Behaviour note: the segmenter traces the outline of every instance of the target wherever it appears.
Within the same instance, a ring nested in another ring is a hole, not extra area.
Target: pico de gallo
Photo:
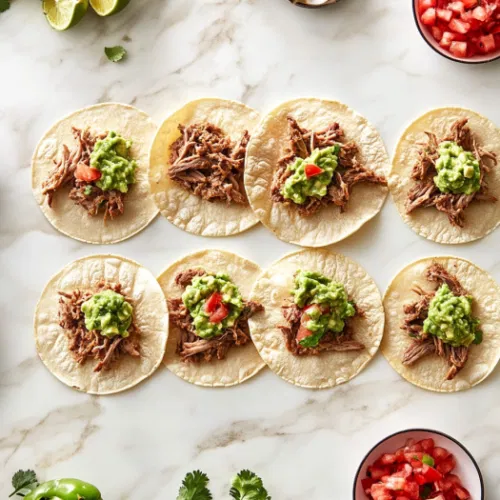
[[[431,34],[441,47],[456,57],[465,58],[494,53],[500,51],[500,0],[461,0],[457,1],[443,0],[418,0],[418,12],[422,24],[429,29]]]
[[[471,496],[457,475],[453,473],[457,463],[455,458],[449,451],[444,448],[436,446],[432,437],[417,442],[411,439],[407,441],[406,445],[392,453],[386,453],[380,456],[367,470],[367,477],[362,480],[362,486],[365,493],[370,500],[470,500]]]

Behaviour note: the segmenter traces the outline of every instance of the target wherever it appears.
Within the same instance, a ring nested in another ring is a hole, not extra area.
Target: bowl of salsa
[[[426,42],[438,53],[449,59],[463,63],[476,64],[490,62],[500,58],[500,0],[413,0],[413,8],[415,20],[420,33]]]

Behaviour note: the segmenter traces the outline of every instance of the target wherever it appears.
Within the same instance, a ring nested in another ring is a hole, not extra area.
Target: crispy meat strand
[[[278,160],[278,167],[274,174],[271,190],[272,201],[289,205],[294,205],[302,216],[309,216],[314,214],[323,206],[334,204],[340,208],[342,214],[345,210],[355,184],[364,182],[387,185],[385,177],[381,176],[361,165],[358,160],[358,147],[353,141],[345,142],[344,132],[338,123],[333,123],[318,132],[314,132],[301,127],[292,116],[287,116],[290,134],[290,145],[284,156]],[[327,195],[322,198],[309,197],[304,204],[297,204],[283,197],[281,190],[285,182],[293,173],[286,168],[298,158],[307,158],[315,148],[323,149],[338,143],[342,144],[338,159],[338,165],[328,189]]]
[[[80,163],[90,168],[90,156],[97,141],[105,138],[108,134],[94,134],[87,129],[72,128],[73,134],[77,143],[71,152],[67,146],[63,145],[62,155],[55,163],[55,167],[50,173],[48,177],[42,184],[42,192],[46,197],[49,207],[53,206],[55,193],[64,187],[70,187],[68,197],[78,205],[83,207],[90,216],[95,216],[103,209],[105,219],[112,219],[124,213],[124,202],[125,194],[117,190],[110,190],[104,191],[92,182],[81,181],[75,177],[76,168]],[[85,193],[90,190],[89,194]]]
[[[486,176],[497,164],[497,159],[494,153],[485,150],[478,145],[468,125],[468,118],[463,118],[453,123],[449,135],[439,140],[436,135],[430,132],[425,132],[427,136],[427,142],[422,144],[423,148],[419,152],[418,162],[414,165],[411,176],[415,183],[408,193],[406,204],[406,211],[408,215],[418,208],[434,207],[438,210],[446,214],[451,225],[458,227],[464,227],[465,221],[465,209],[474,201],[481,201],[496,202],[498,198],[488,193]],[[438,174],[435,165],[439,155],[438,150],[439,144],[444,141],[454,141],[466,150],[474,154],[480,165],[480,190],[471,195],[447,193],[441,193],[435,184],[433,179]]]
[[[70,292],[59,291],[59,325],[64,329],[68,342],[68,348],[74,360],[79,364],[83,364],[90,358],[98,361],[93,372],[99,372],[107,369],[122,356],[126,354],[136,358],[140,357],[140,333],[133,319],[129,331],[129,336],[125,338],[120,336],[109,338],[102,335],[97,330],[89,331],[85,326],[85,318],[81,308],[82,304],[89,299],[96,293],[109,289],[121,294],[121,285],[103,282],[98,283],[96,292],[77,289]],[[125,300],[131,303],[131,299],[125,296]]]
[[[185,126],[180,123],[179,128],[181,135],[172,145],[168,174],[170,178],[187,190],[207,201],[233,203],[244,205],[248,203],[245,193],[243,179],[246,148],[250,137],[248,131],[244,131],[239,142],[233,142],[219,127],[207,122]]]

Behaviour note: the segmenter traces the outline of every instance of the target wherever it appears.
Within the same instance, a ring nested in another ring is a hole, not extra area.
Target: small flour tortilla
[[[385,332],[381,347],[382,353],[394,369],[406,380],[424,389],[439,392],[454,392],[468,389],[480,383],[493,371],[500,357],[500,334],[498,326],[500,322],[500,287],[488,273],[474,264],[464,259],[446,256],[447,257],[428,257],[413,262],[400,271],[389,285],[384,297],[386,320]],[[436,284],[429,282],[425,277],[425,271],[434,262],[441,264],[452,274],[456,275],[461,284],[473,297],[473,315],[480,319],[483,332],[483,343],[471,346],[467,363],[452,381],[445,380],[449,367],[448,363],[437,355],[429,355],[416,362],[413,366],[403,366],[402,361],[403,355],[412,341],[408,334],[400,328],[405,318],[403,305],[417,301],[418,295],[410,290],[415,284],[426,290],[436,290]]]
[[[295,207],[273,202],[271,198],[271,188],[274,174],[279,160],[284,154],[289,145],[289,128],[286,116],[290,115],[296,119],[301,127],[317,131],[336,121],[344,131],[346,141],[355,140],[360,150],[359,159],[367,167],[374,170],[377,174],[387,176],[390,170],[390,163],[384,144],[377,130],[363,117],[342,103],[311,98],[304,98],[283,103],[264,117],[258,129],[252,137],[248,146],[245,175],[246,191],[253,209],[259,220],[282,240],[306,247],[321,247],[340,241],[355,232],[380,211],[386,198],[388,190],[386,186],[364,183],[355,186],[345,211],[342,215],[338,206],[330,205],[322,208],[314,215],[307,217],[301,216]]]
[[[487,118],[471,110],[455,107],[434,109],[415,120],[405,131],[396,148],[389,183],[392,197],[403,220],[419,235],[436,242],[446,244],[460,244],[480,239],[494,230],[500,222],[500,202],[473,202],[465,211],[465,228],[460,228],[451,225],[446,214],[433,207],[417,209],[407,215],[405,205],[409,190],[416,183],[411,178],[411,172],[418,159],[418,153],[423,147],[417,143],[427,143],[426,131],[435,133],[439,139],[449,133],[453,123],[457,120],[465,117],[469,119],[468,124],[479,145],[485,149],[494,152],[500,158],[500,130]],[[496,166],[486,177],[490,193],[500,199],[500,166]]]
[[[225,360],[215,360],[198,364],[182,362],[175,352],[181,330],[171,323],[167,350],[164,361],[168,369],[181,378],[196,385],[208,387],[229,387],[243,382],[250,378],[260,371],[265,365],[252,342],[242,347],[230,347]],[[157,278],[164,293],[167,298],[179,298],[185,290],[175,283],[175,277],[181,272],[191,268],[201,268],[210,273],[227,273],[231,279],[238,287],[243,299],[248,300],[252,285],[261,272],[260,267],[255,263],[235,254],[220,250],[203,250],[186,256],[175,262],[170,266]]]
[[[170,163],[171,146],[180,135],[179,124],[187,126],[202,122],[209,122],[219,127],[234,141],[239,141],[245,129],[252,135],[260,119],[260,115],[253,109],[239,102],[212,98],[207,98],[190,102],[166,119],[159,129],[152,145],[150,157],[149,178],[151,189],[156,203],[162,215],[175,225],[188,232],[209,237],[227,236],[243,232],[258,223],[258,219],[253,213],[249,205],[227,204],[223,202],[210,202],[188,191],[168,177],[168,171]]]
[[[317,250],[305,250],[289,254],[277,261],[259,277],[249,298],[264,304],[265,312],[257,314],[249,320],[250,330],[254,343],[263,359],[274,372],[287,381],[300,387],[318,389],[331,388],[350,380],[358,374],[376,354],[382,338],[384,326],[384,315],[380,293],[374,281],[358,263],[340,254],[336,254],[329,251],[316,249]],[[351,300],[365,312],[365,318],[357,317],[351,320],[354,332],[354,339],[365,344],[365,350],[352,352],[326,352],[316,356],[295,356],[286,349],[284,338],[277,325],[288,325],[282,314],[281,307],[292,297],[290,292],[293,288],[293,277],[298,270],[317,271],[334,280],[343,283]]]
[[[51,278],[44,289],[35,311],[34,330],[37,351],[42,361],[55,377],[72,388],[91,394],[107,395],[123,391],[136,385],[151,375],[160,365],[165,352],[168,333],[168,310],[163,293],[152,273],[132,260],[116,255],[93,255],[73,261]],[[101,279],[111,283],[120,283],[124,294],[132,299],[135,321],[140,333],[140,358],[134,358],[128,355],[120,356],[109,368],[98,373],[94,372],[97,361],[88,358],[82,366],[75,361],[68,349],[68,340],[58,318],[60,291],[70,292],[76,289],[87,290],[95,290]]]
[[[32,160],[32,187],[35,198],[45,216],[54,227],[64,234],[80,241],[96,244],[111,244],[127,239],[142,230],[156,217],[158,210],[150,194],[147,173],[149,147],[156,131],[156,127],[147,114],[131,106],[115,103],[105,103],[87,107],[70,114],[53,125],[45,134],[35,149]],[[132,158],[137,161],[136,182],[130,186],[125,198],[125,213],[112,220],[105,221],[102,212],[94,216],[88,215],[84,208],[75,204],[68,196],[70,188],[64,187],[57,191],[54,197],[52,208],[48,206],[46,198],[42,193],[42,184],[56,165],[54,161],[60,157],[64,143],[71,150],[76,143],[72,131],[72,126],[83,129],[88,128],[98,134],[113,130],[133,142],[130,152]]]

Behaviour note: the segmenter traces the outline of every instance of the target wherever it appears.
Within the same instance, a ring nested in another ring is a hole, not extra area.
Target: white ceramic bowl
[[[470,492],[472,500],[484,500],[484,485],[482,476],[478,464],[470,453],[463,445],[453,438],[439,431],[423,429],[408,429],[393,434],[385,438],[373,447],[364,458],[359,467],[354,481],[353,494],[353,500],[367,500],[367,497],[362,488],[361,480],[366,477],[366,473],[369,466],[384,453],[393,453],[404,445],[408,439],[413,439],[417,441],[427,438],[433,438],[437,446],[443,447],[452,453],[455,457],[457,461],[457,466],[454,472],[460,477],[465,488]]]

